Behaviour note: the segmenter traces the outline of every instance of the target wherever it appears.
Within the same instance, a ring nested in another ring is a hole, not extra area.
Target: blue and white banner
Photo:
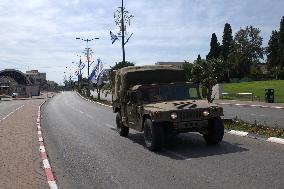
[[[80,71],[84,69],[85,65],[82,61],[81,64],[79,66]]]
[[[116,40],[119,40],[118,36],[114,34],[110,31],[110,33],[112,44],[114,44]]]
[[[99,59],[97,59],[98,62],[94,67],[91,73],[88,77],[88,81],[90,81],[95,84],[100,85],[102,84],[102,78],[105,73],[105,70],[104,70],[102,61]]]

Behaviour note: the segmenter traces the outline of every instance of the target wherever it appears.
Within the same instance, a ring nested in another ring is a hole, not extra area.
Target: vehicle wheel
[[[128,136],[129,132],[129,127],[127,127],[123,125],[120,113],[117,113],[116,118],[117,131],[119,134],[119,135],[124,137]]]
[[[154,124],[150,119],[146,119],[143,124],[144,130],[144,137],[145,143],[147,148],[152,151],[156,151],[162,148],[164,144],[164,137],[165,133],[164,132],[164,128],[160,126]]]
[[[217,144],[221,142],[223,138],[224,134],[224,127],[223,122],[220,117],[215,117],[217,118],[212,118],[209,120],[209,124],[208,133],[203,135],[203,136],[205,140],[208,144]]]

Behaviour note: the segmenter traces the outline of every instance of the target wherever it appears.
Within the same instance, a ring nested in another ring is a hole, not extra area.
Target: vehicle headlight
[[[174,120],[178,118],[176,117],[178,117],[176,112],[172,112],[170,115],[171,119]]]
[[[209,117],[209,113],[210,114],[208,110],[204,110],[206,111],[203,111],[203,116],[207,117],[208,115]]]

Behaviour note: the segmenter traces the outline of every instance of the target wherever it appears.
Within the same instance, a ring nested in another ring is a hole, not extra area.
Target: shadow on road
[[[171,137],[166,143],[164,149],[159,152],[156,152],[156,154],[168,157],[172,159],[179,160],[191,159],[211,156],[229,154],[234,153],[238,153],[247,151],[249,150],[240,146],[242,145],[237,143],[233,144],[226,141],[222,141],[219,145],[207,145],[202,136],[198,134],[190,133],[185,134],[180,134],[174,137]],[[130,133],[128,138],[134,142],[140,145],[145,146],[145,145],[142,133]]]

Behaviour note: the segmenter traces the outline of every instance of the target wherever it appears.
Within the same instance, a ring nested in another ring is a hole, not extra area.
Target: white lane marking
[[[93,119],[93,117],[91,115],[87,114],[85,114],[87,118],[88,116],[89,119]]]
[[[163,152],[164,151],[173,155],[182,159],[187,160],[191,160],[191,159],[185,156],[172,151],[166,150],[164,148]]]
[[[44,146],[40,146],[40,152],[42,153],[46,152],[45,147]]]
[[[239,131],[235,130],[230,130],[232,131],[227,132],[234,135],[243,136],[247,136],[248,134],[248,132]]]
[[[113,125],[105,123],[104,125],[111,128],[115,128]]]
[[[0,119],[0,123],[3,119],[4,120],[9,117],[9,116],[13,114],[24,106],[24,103],[23,105],[17,108],[13,111],[11,112],[3,118],[2,119],[1,121]]]
[[[55,181],[48,181],[48,182],[50,189],[58,189],[58,187]]]
[[[51,168],[49,163],[48,159],[45,159],[42,161],[45,169]]]
[[[284,139],[275,137],[271,137],[267,139],[267,141],[281,144],[284,144]]]
[[[84,114],[84,112],[80,110],[77,111],[80,112],[82,114]]]
[[[259,115],[251,113],[250,115],[254,116],[265,117],[265,115]]]

